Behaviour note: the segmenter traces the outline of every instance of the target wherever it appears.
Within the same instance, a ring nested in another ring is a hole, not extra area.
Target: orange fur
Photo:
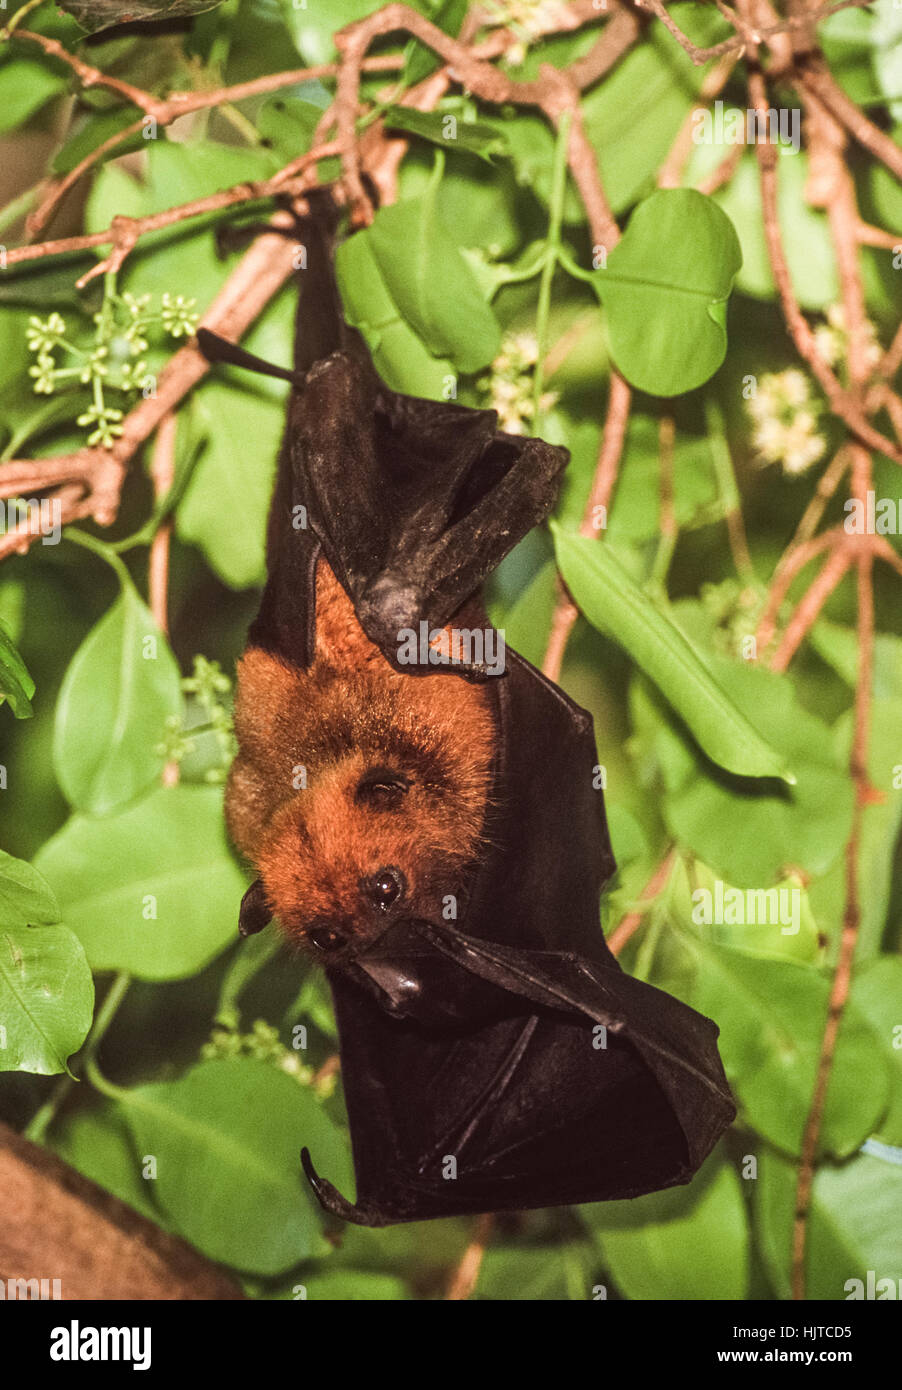
[[[317,569],[315,658],[307,671],[289,665],[259,648],[249,648],[239,663],[235,718],[239,749],[227,787],[226,811],[231,837],[261,875],[271,911],[292,938],[306,943],[313,927],[324,922],[343,934],[347,951],[379,935],[393,916],[432,916],[441,911],[443,896],[459,891],[461,871],[477,854],[490,781],[495,729],[486,688],[449,673],[418,676],[397,673],[362,631],[349,598],[323,559]],[[388,806],[360,798],[360,779],[377,767],[396,771],[410,786]],[[405,890],[387,910],[374,904],[364,885],[387,866],[402,873]]]

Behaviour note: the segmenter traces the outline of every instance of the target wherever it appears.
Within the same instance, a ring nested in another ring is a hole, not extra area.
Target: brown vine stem
[[[169,632],[167,599],[168,591],[170,541],[172,528],[171,519],[166,518],[155,533],[150,549],[148,582],[149,606],[159,628],[165,635]],[[158,502],[171,490],[175,477],[175,453],[177,433],[177,416],[171,411],[161,421],[157,431],[151,469],[155,498]]]
[[[373,208],[362,181],[360,151],[356,135],[361,66],[372,41],[403,30],[437,54],[448,67],[451,77],[475,96],[492,104],[511,103],[536,106],[553,119],[561,117],[564,107],[572,109],[572,92],[599,79],[599,59],[567,76],[560,70],[545,64],[535,81],[516,81],[481,57],[464,43],[449,36],[406,4],[393,3],[334,35],[340,58],[334,109],[334,119],[341,151],[346,185],[354,222],[367,225],[372,219]],[[616,61],[618,44],[625,51],[635,38],[635,30],[619,12],[611,19],[609,27],[618,26],[615,52],[603,51],[602,71]],[[574,123],[574,137],[579,144],[578,121]]]
[[[849,98],[833,77],[822,58],[811,54],[797,64],[798,79],[806,92],[818,100],[857,142],[890,170],[896,178],[902,180],[902,150],[893,139],[867,118],[854,101]]]
[[[304,172],[321,159],[339,151],[334,143],[309,151],[286,166],[270,179],[244,183],[163,211],[138,218],[119,216],[102,232],[75,236],[12,249],[6,252],[6,266],[34,261],[49,255],[72,253],[112,244],[111,254],[96,264],[76,282],[78,288],[110,270],[119,270],[142,236],[154,231],[162,230],[186,220],[235,206],[300,191],[304,185]]]
[[[469,1299],[476,1287],[487,1245],[492,1233],[495,1219],[492,1213],[479,1216],[475,1225],[473,1237],[466,1248],[462,1258],[453,1275],[446,1296],[446,1301],[465,1301]]]
[[[791,1256],[791,1285],[794,1300],[805,1299],[807,1239],[818,1148],[838,1037],[851,987],[861,914],[859,890],[859,847],[865,807],[880,796],[871,786],[868,773],[875,620],[873,586],[873,567],[876,548],[871,537],[845,537],[855,541],[858,608],[858,669],[855,695],[854,728],[849,767],[855,793],[853,821],[845,858],[845,902],[842,928],[812,1096],[805,1122],[797,1180]],[[869,375],[866,305],[859,263],[858,210],[854,181],[844,159],[845,128],[833,111],[809,93],[810,115],[818,141],[818,185],[827,213],[839,268],[842,304],[848,339],[848,367],[852,393],[863,410]],[[815,584],[800,604],[781,645],[779,657],[797,635],[799,641],[818,610],[815,589],[828,587],[831,565],[838,573],[845,558],[847,566],[854,548],[848,544],[835,549]],[[869,451],[856,442],[851,449],[851,492],[863,507],[872,484],[872,461]]]
[[[670,848],[666,852],[642,892],[639,908],[625,915],[606,941],[615,957],[621,952],[641,924],[648,909],[666,886],[676,857],[675,848]]]
[[[668,13],[663,0],[634,0],[638,7],[651,10],[661,21],[696,65],[701,65],[717,57],[745,50],[751,42],[759,43],[763,40],[788,33],[797,28],[815,23],[845,8],[864,8],[872,0],[842,0],[822,7],[803,17],[791,17],[773,25],[747,29],[743,21],[725,5],[720,5],[721,12],[742,32],[711,47],[697,47],[679,27]]]
[[[764,226],[771,269],[781,302],[788,330],[802,359],[807,363],[823,389],[831,409],[862,442],[902,464],[902,448],[871,425],[864,415],[860,401],[845,390],[818,350],[813,333],[798,304],[784,250],[778,212],[777,183],[777,146],[766,140],[759,140],[755,146],[759,168]],[[749,94],[751,103],[766,131],[769,102],[763,74],[756,68],[749,72]]]
[[[170,548],[172,532],[172,518],[166,517],[159,526],[151,542],[148,565],[148,587],[149,607],[160,630],[169,636],[168,598]],[[155,440],[151,468],[155,499],[159,501],[171,490],[175,479],[175,457],[178,425],[176,413],[170,411],[159,424]],[[174,786],[179,782],[180,770],[177,759],[172,759],[164,765],[161,781],[164,787]]]
[[[271,93],[298,82],[335,77],[337,64],[326,64],[285,71],[206,92],[176,91],[163,98],[109,76],[66,50],[58,41],[30,31],[20,30],[15,37],[39,44],[47,54],[67,64],[84,88],[101,87],[111,91],[142,111],[143,115],[131,124],[110,136],[86,156],[62,179],[52,184],[41,203],[29,216],[26,226],[30,235],[37,236],[47,225],[68,192],[88,172],[114,150],[133,136],[146,130],[148,120],[152,120],[158,129],[166,127],[181,116]],[[403,66],[403,57],[396,55],[378,55],[365,60],[363,67],[366,72],[396,71]]]

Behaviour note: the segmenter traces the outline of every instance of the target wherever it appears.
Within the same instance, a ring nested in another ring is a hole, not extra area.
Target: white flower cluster
[[[829,366],[834,366],[847,360],[849,337],[842,305],[834,304],[827,309],[826,316],[827,322],[818,326],[814,331],[815,344],[820,354]],[[867,335],[866,362],[869,367],[875,367],[881,359],[882,353],[874,324],[867,322]]]
[[[758,383],[757,391],[746,403],[754,422],[753,441],[763,463],[781,463],[786,473],[796,475],[803,473],[822,457],[827,443],[818,432],[819,403],[812,399],[809,379],[801,369],[790,368],[782,372],[763,376]]]
[[[500,354],[493,360],[491,375],[480,380],[478,386],[489,393],[491,405],[498,413],[500,430],[511,434],[523,435],[534,420],[534,372],[538,362],[538,344],[534,334],[523,332],[507,334],[502,342]],[[551,409],[558,399],[557,393],[548,391],[540,396],[539,409],[542,414]]]
[[[514,64],[523,63],[529,45],[545,34],[554,30],[567,20],[567,6],[564,0],[486,0],[484,7],[489,23],[495,27],[508,27],[518,40],[507,52],[507,61]]]

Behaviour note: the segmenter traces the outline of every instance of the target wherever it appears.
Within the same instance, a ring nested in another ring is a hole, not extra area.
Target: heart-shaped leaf
[[[606,322],[612,357],[629,383],[655,396],[673,396],[692,390],[708,380],[724,360],[727,343],[725,327],[726,303],[742,260],[738,239],[731,221],[711,199],[692,189],[658,190],[638,205],[619,244],[608,254],[606,267],[595,272],[592,283],[606,310]]]

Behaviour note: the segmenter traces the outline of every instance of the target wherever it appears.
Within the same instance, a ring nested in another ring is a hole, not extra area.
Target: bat
[[[357,1187],[354,1205],[318,1174],[306,1148],[301,1163],[323,1207],[343,1219],[368,1225],[631,1196],[689,1180],[735,1115],[711,1020],[619,969],[600,931],[599,893],[614,871],[591,717],[513,650],[503,648],[482,607],[482,583],[519,540],[551,512],[568,454],[539,440],[498,432],[495,412],[401,396],[379,379],[364,339],[344,322],[332,264],[333,219],[317,212],[294,233],[306,247],[293,368],[274,367],[201,329],[197,340],[207,357],[283,377],[292,383],[267,538],[267,583],[238,671],[235,726],[239,749],[227,783],[226,816],[232,839],[256,871],[238,914],[243,936],[276,920],[289,940],[323,960],[335,1005]]]

